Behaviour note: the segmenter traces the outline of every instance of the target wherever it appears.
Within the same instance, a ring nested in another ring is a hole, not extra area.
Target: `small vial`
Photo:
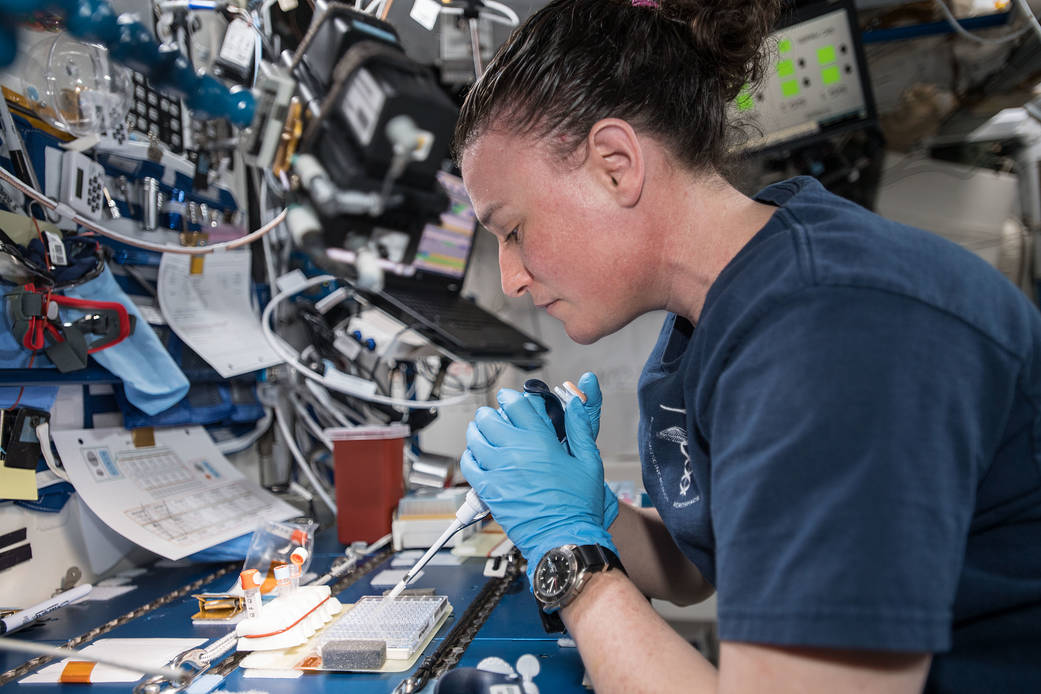
[[[293,593],[294,587],[292,579],[294,571],[292,565],[283,563],[274,567],[274,575],[279,597],[287,596]]]
[[[584,404],[587,400],[587,397],[573,382],[569,381],[564,381],[563,386],[566,390],[574,396],[579,397]]]
[[[560,386],[555,386],[553,391],[561,402],[565,407],[573,398],[578,397],[583,404],[587,401],[587,396],[570,381],[566,381]]]
[[[160,202],[160,194],[159,183],[156,178],[146,177],[142,180],[141,187],[142,221],[142,228],[149,231],[155,230],[158,225]]]
[[[261,580],[259,571],[256,569],[246,569],[240,573],[240,584],[244,591],[247,617],[252,619],[260,616],[262,605],[262,599],[260,593]]]
[[[291,578],[291,582],[294,591],[299,585],[300,578],[302,574],[302,568],[308,557],[308,553],[306,549],[302,547],[298,547],[290,554],[290,564],[292,569]]]
[[[183,230],[187,208],[184,191],[176,188],[171,191],[171,193],[162,208],[162,212],[165,218],[165,224],[168,229],[178,231]]]

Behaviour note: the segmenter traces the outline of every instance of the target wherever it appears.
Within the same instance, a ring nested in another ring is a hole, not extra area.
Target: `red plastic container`
[[[409,428],[401,423],[387,426],[369,426],[328,430],[328,434],[333,442],[338,538],[344,546],[359,540],[370,543],[391,532],[392,514],[404,492],[404,441],[409,433]]]

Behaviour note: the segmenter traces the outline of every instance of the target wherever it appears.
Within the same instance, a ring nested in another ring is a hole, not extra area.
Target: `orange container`
[[[327,430],[333,444],[338,539],[344,546],[359,540],[370,543],[391,532],[391,523],[394,510],[404,492],[404,442],[409,434],[409,428],[401,423],[387,426],[369,426]]]

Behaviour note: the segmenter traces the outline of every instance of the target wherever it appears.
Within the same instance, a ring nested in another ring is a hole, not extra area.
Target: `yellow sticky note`
[[[0,465],[0,498],[14,500],[27,500],[34,501],[38,499],[38,493],[35,470],[29,470],[10,468],[5,465]]]

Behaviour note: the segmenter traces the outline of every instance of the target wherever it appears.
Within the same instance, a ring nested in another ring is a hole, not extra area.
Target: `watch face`
[[[549,551],[540,561],[535,574],[535,594],[544,602],[552,602],[563,596],[571,586],[577,572],[577,563],[571,553],[558,548]]]

